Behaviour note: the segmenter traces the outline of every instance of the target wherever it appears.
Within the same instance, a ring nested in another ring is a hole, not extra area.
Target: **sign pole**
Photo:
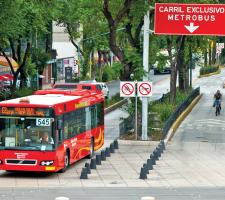
[[[138,120],[137,113],[137,92],[136,91],[135,97],[135,136],[137,141],[138,137],[138,126],[137,123],[138,125],[137,120]],[[136,89],[134,90],[137,91],[137,83],[135,80],[135,87]]]
[[[149,53],[149,31],[150,26],[149,11],[148,11],[146,15],[144,17],[144,32],[143,49],[143,63],[144,71],[147,72],[148,72]],[[147,135],[148,129],[148,99],[147,97],[143,97],[142,100],[142,140],[147,140],[148,138],[148,133]],[[143,81],[147,81],[148,79],[147,75],[144,75],[143,77]]]

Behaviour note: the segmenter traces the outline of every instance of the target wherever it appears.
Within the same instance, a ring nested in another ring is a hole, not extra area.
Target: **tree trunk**
[[[174,62],[171,66],[170,82],[170,100],[171,102],[175,102],[176,96],[176,91],[177,75],[177,67]]]
[[[185,91],[187,91],[189,87],[189,64],[188,62],[185,66],[185,77],[184,81]]]
[[[130,8],[134,1],[135,0],[128,0],[124,1],[124,3],[121,9],[115,15],[114,14],[115,18],[113,18],[112,14],[109,9],[109,0],[103,0],[103,13],[107,20],[110,33],[109,34],[109,45],[111,50],[117,57],[124,66],[124,73],[120,75],[121,80],[130,80],[130,74],[132,73],[133,67],[132,63],[127,62],[123,51],[118,45],[116,40],[117,36],[116,32],[119,24],[128,13]]]
[[[171,102],[175,102],[176,96],[176,91],[177,75],[177,67],[174,61],[172,53],[172,46],[173,38],[169,36],[167,36],[167,49],[168,53],[171,66],[169,67],[171,67],[170,82],[170,100]]]
[[[20,72],[20,77],[21,79],[20,84],[20,88],[28,87],[27,86],[27,79],[23,68]]]
[[[102,58],[102,54],[101,50],[96,51],[98,52],[98,66],[100,70],[101,66],[102,62],[101,63]]]
[[[216,62],[216,40],[213,41],[212,55],[212,64],[214,64],[215,66]]]
[[[48,52],[50,52],[52,48],[52,22],[49,23],[47,29],[48,27],[48,33],[46,33],[45,47],[45,51]]]
[[[204,54],[204,66],[205,68],[208,64],[208,56],[207,49],[205,49]]]
[[[16,88],[16,83],[19,73],[21,74],[21,82],[23,82],[26,78],[26,76],[24,72],[24,68],[25,66],[30,53],[31,46],[30,42],[27,42],[27,45],[24,56],[23,57],[22,62],[19,66],[19,67],[14,75],[14,78],[12,90],[15,90]],[[22,83],[21,83],[22,85],[24,84]],[[22,79],[23,77],[23,81]]]
[[[194,65],[193,61],[192,50],[192,46],[190,42],[189,47],[189,64],[190,76],[190,80],[189,87],[193,88],[192,87],[192,69]]]
[[[181,91],[185,91],[186,89],[185,78],[185,74],[186,70],[185,69],[184,56],[185,40],[185,36],[179,36],[180,40],[179,43],[180,43],[177,56],[177,64],[179,72],[179,88]]]
[[[95,79],[96,79],[96,66],[94,58],[94,48],[91,52],[90,63],[91,61],[92,68],[91,66],[92,70],[92,78]]]
[[[209,41],[209,65],[213,64],[212,63],[212,54],[211,47],[211,43]]]

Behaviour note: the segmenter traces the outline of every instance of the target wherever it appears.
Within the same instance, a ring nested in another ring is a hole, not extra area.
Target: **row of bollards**
[[[80,179],[88,179],[88,174],[91,174],[91,169],[97,169],[97,165],[101,165],[102,160],[103,161],[106,161],[106,157],[110,157],[111,155],[111,153],[115,153],[115,149],[119,149],[118,142],[117,140],[114,140],[113,143],[110,144],[110,147],[106,147],[103,151],[102,149],[100,154],[96,154],[95,158],[92,158],[90,162],[90,165],[89,163],[85,163],[85,167],[83,168],[82,169],[80,177]]]
[[[142,165],[144,166],[142,167],[140,173],[140,177],[138,178],[143,179],[147,179],[147,174],[149,174],[149,170],[153,170],[153,166],[156,165],[156,161],[161,157],[161,155],[165,149],[165,144],[163,140],[162,140],[150,156],[150,158],[146,160],[148,161]]]

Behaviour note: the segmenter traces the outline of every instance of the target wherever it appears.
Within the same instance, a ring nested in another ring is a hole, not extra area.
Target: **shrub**
[[[102,81],[105,82],[112,80],[113,75],[113,71],[111,67],[109,66],[105,66],[103,72],[102,77]]]
[[[205,66],[207,67],[202,67],[200,70],[200,75],[210,74],[211,73],[215,72],[219,70],[219,66]]]
[[[114,62],[112,66],[113,74],[113,79],[115,80],[119,77],[121,72],[123,68],[122,64],[117,62],[115,62],[115,64]]]
[[[107,81],[116,80],[120,75],[120,73],[122,69],[122,65],[119,63],[115,63],[111,66],[105,66],[103,70],[102,79],[102,81],[107,82]]]
[[[155,104],[151,109],[152,112],[155,112],[159,114],[160,118],[163,123],[166,122],[167,118],[168,120],[171,114],[172,114],[175,109],[176,106],[172,104],[168,103],[162,103],[160,104]]]
[[[20,89],[16,89],[15,91],[11,96],[12,98],[16,98],[26,96],[32,95],[34,91],[34,89],[30,88],[22,88]]]
[[[162,122],[162,124],[166,122],[179,105],[186,99],[191,92],[191,90],[190,90],[186,92],[182,92],[178,90],[177,90],[175,103],[171,103],[169,100],[169,96],[166,95],[164,100],[162,101],[164,102],[159,102],[159,101],[153,104],[151,104],[150,108],[150,112],[154,112],[158,113]]]

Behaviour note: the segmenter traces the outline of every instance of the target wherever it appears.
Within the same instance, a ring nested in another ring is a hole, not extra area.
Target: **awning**
[[[0,75],[0,81],[13,81],[13,75],[9,74],[3,74],[5,75]]]
[[[0,56],[0,65],[9,67],[9,66],[8,62],[4,56]],[[9,56],[9,60],[10,60],[12,65],[14,69],[17,69],[18,68],[18,64],[15,60],[10,57]]]

